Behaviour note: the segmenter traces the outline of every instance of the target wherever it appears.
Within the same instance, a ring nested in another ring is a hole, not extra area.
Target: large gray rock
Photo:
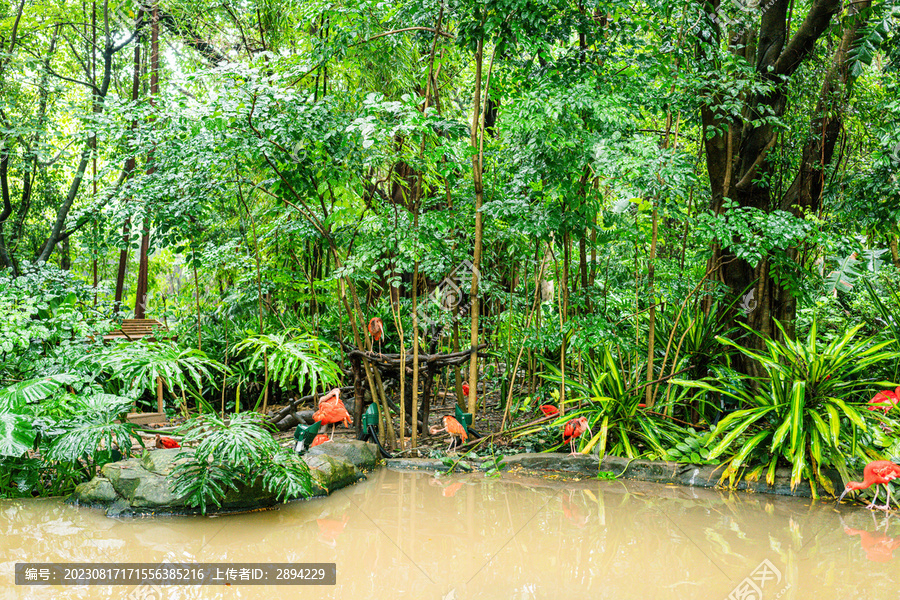
[[[376,466],[379,456],[378,448],[375,444],[356,440],[337,442],[328,442],[312,448],[305,455],[309,457],[321,455],[327,455],[339,460],[350,463],[360,469],[371,470]]]
[[[177,448],[173,449],[163,449],[145,453],[141,461],[143,468],[150,472],[162,475],[169,475],[179,461],[176,461],[176,457],[183,452],[190,454],[194,451],[191,449],[184,449]]]
[[[364,474],[352,464],[323,453],[306,457],[305,461],[309,467],[314,480],[314,495],[325,495],[365,478]]]
[[[80,497],[85,504],[94,505],[100,504],[101,505],[110,504],[118,498],[118,494],[108,479],[100,477],[97,477],[87,482],[79,484],[76,488],[74,495]]]
[[[106,508],[108,516],[131,516],[155,514],[193,514],[200,511],[186,506],[185,500],[173,494],[167,478],[177,464],[176,458],[183,449],[148,451],[140,458],[133,458],[105,465],[101,470],[101,475],[78,486],[68,500],[76,505],[99,506]],[[378,449],[374,444],[357,441],[344,442],[330,442],[313,448],[304,458],[310,469],[314,485],[314,495],[327,495],[335,490],[365,478],[364,471],[374,468],[377,463]],[[278,502],[276,496],[264,488],[261,477],[253,482],[247,482],[227,492],[220,507],[208,507],[208,512],[235,512],[274,505]]]

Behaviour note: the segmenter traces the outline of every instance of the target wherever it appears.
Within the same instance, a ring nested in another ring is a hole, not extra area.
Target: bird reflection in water
[[[320,531],[318,538],[319,541],[332,548],[336,547],[337,539],[344,529],[349,519],[348,515],[344,514],[341,520],[327,519],[317,519],[317,523]]]
[[[458,491],[464,486],[464,482],[460,481],[445,485],[440,478],[434,477],[429,480],[429,485],[442,488],[442,496],[448,498],[455,496]]]
[[[562,494],[562,508],[564,516],[573,524],[579,528],[584,528],[588,521],[584,507],[573,500],[574,490],[570,490]]]
[[[867,559],[874,562],[888,562],[894,559],[893,552],[900,548],[900,535],[892,536],[888,535],[888,530],[890,526],[891,514],[885,517],[883,523],[883,531],[879,529],[874,513],[872,515],[874,531],[850,528],[840,516],[841,523],[845,533],[849,536],[859,536],[861,545],[866,554]]]

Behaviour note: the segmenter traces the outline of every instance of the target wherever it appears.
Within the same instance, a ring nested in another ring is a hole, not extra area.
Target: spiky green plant
[[[871,339],[853,340],[861,325],[824,345],[817,340],[817,328],[814,321],[805,340],[791,340],[779,323],[782,341],[764,338],[764,350],[755,351],[742,347],[728,339],[719,338],[719,342],[733,347],[759,364],[765,374],[745,389],[710,381],[676,381],[682,386],[720,393],[736,400],[741,408],[722,419],[708,443],[710,461],[724,456],[727,467],[722,475],[733,483],[742,476],[752,480],[765,473],[766,481],[773,485],[777,466],[784,463],[791,466],[791,485],[793,489],[803,480],[809,480],[813,495],[817,494],[816,481],[833,494],[831,480],[822,474],[823,467],[834,466],[847,478],[846,458],[855,457],[864,462],[882,458],[875,449],[860,443],[860,437],[870,429],[873,417],[857,407],[858,402],[871,396],[871,390],[884,382],[875,382],[866,375],[869,369],[881,361],[896,360],[898,353],[885,350],[890,342],[873,343]]]
[[[561,424],[573,417],[585,416],[593,433],[592,437],[583,436],[579,443],[582,451],[589,451],[598,445],[600,455],[610,454],[632,458],[644,454],[656,457],[663,457],[667,449],[679,442],[683,434],[677,425],[659,415],[650,413],[638,406],[644,401],[644,387],[628,388],[627,383],[628,377],[607,345],[597,352],[597,360],[586,356],[584,360],[585,370],[583,384],[567,378],[566,384],[571,390],[567,404],[580,404],[582,408],[568,412],[554,424]],[[555,365],[544,363],[552,373],[544,376],[547,380],[561,382],[561,373]]]

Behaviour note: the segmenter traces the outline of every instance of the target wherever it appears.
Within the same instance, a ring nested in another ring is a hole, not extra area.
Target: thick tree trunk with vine
[[[798,207],[811,208],[819,202],[822,188],[814,184],[816,170],[825,170],[831,159],[831,151],[823,152],[822,145],[834,147],[833,140],[829,142],[828,126],[811,138],[816,147],[806,149],[796,192],[779,198],[768,184],[775,169],[770,157],[779,135],[772,121],[784,116],[787,103],[787,82],[809,55],[841,9],[840,0],[814,0],[805,19],[789,40],[786,34],[790,28],[791,0],[777,0],[767,5],[758,31],[747,29],[731,37],[729,44],[733,53],[754,61],[757,75],[772,88],[748,96],[740,120],[729,117],[719,106],[720,100],[713,94],[712,101],[700,110],[705,132],[705,150],[712,197],[712,208],[718,214],[728,212],[724,199],[729,198],[742,208],[749,207],[768,212],[779,209],[798,213]],[[717,279],[726,285],[733,297],[746,294],[741,304],[748,324],[764,336],[773,336],[775,319],[785,323],[790,335],[797,304],[791,293],[774,279],[770,259],[766,256],[757,265],[736,257],[719,243],[714,247],[710,265],[717,265]],[[755,375],[755,366],[737,356],[739,370]],[[720,3],[702,5],[713,23]],[[698,43],[697,52],[701,61],[714,62],[703,45]],[[722,33],[717,24],[712,26],[716,40],[704,40],[715,44]],[[834,61],[845,64],[846,58],[839,49]],[[831,96],[827,81],[822,93]],[[789,255],[796,255],[796,249],[785,248]],[[761,344],[761,340],[753,339],[750,344]]]

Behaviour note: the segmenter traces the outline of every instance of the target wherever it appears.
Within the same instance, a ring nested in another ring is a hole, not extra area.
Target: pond
[[[333,586],[276,587],[264,586],[169,586],[155,590],[155,600],[202,598],[431,598],[439,600],[558,598],[722,599],[729,598],[897,598],[900,587],[900,519],[853,507],[793,498],[619,481],[557,481],[505,473],[495,480],[480,473],[437,478],[431,473],[378,469],[367,480],[320,499],[296,502],[268,511],[213,517],[109,519],[102,511],[68,506],[55,499],[0,501],[0,529],[4,549],[0,570],[0,598],[137,598],[149,591],[132,586],[14,586],[15,562],[75,562],[336,563],[337,584]]]

